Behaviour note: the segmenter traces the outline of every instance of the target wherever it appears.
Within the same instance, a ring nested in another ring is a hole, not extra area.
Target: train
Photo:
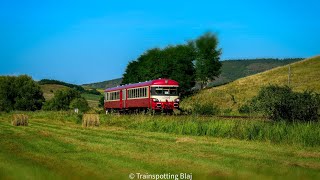
[[[156,79],[144,82],[141,82],[133,84],[129,84],[111,88],[105,89],[104,94],[104,108],[107,114],[113,112],[127,113],[136,112],[145,112],[150,111],[154,113],[157,112],[161,112],[172,113],[174,109],[179,109],[179,83],[175,80],[163,78],[158,78],[160,79]]]

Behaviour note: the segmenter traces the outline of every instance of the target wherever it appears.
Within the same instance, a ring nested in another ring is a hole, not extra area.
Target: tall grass
[[[261,141],[274,143],[307,146],[320,146],[320,122],[294,122],[290,123],[286,122],[278,122],[266,121],[259,119],[226,119],[218,117],[186,116],[160,116],[138,115],[110,115],[100,114],[100,121],[101,125],[124,127],[130,129],[135,129],[145,131],[172,133],[182,135],[207,136],[226,138],[233,138],[243,140]],[[81,125],[81,116],[71,112],[57,111],[59,112],[45,111],[40,111],[36,112],[23,112],[28,115],[31,125],[34,120],[38,120],[66,122],[72,122]],[[6,119],[8,120],[12,118],[13,113],[20,113],[18,112],[14,112],[10,113],[3,113],[0,117],[0,119]]]
[[[216,117],[179,116],[145,116],[141,115],[133,116],[114,116],[102,116],[106,125],[117,126],[155,132],[162,132],[186,135],[219,137],[226,138],[232,138],[244,140],[267,141],[267,142],[276,143],[295,144],[305,146],[320,146],[320,122],[308,122],[304,123],[298,122],[289,123],[285,122],[275,122],[258,120],[236,119],[224,119]]]

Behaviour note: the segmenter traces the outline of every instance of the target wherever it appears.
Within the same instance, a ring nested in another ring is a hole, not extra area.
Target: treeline
[[[73,84],[68,83],[61,81],[49,79],[43,79],[39,81],[38,80],[38,84],[42,85],[49,84],[56,84],[65,86],[76,90],[82,93],[85,93],[97,95],[101,95],[101,93],[95,89],[88,89],[90,90],[85,89],[81,86]]]
[[[218,39],[213,33],[206,33],[195,40],[187,42],[188,43],[172,46],[168,46],[164,48],[155,48],[148,50],[137,58],[138,59],[132,61],[128,64],[124,74],[122,83],[124,84],[141,82],[154,79],[163,78],[169,78],[178,81],[182,92],[185,92],[194,87],[196,81],[201,82],[202,85],[206,85],[211,80],[215,79],[220,73],[221,64],[220,59],[221,51],[218,47]]]
[[[89,106],[85,98],[81,97],[81,92],[75,87],[69,85],[68,87],[74,87],[68,89],[58,90],[54,93],[54,97],[46,102],[40,87],[39,84],[30,77],[26,75],[21,75],[19,76],[0,76],[0,111],[5,111],[7,112],[15,110],[28,111],[33,111],[42,109],[47,110],[62,110],[77,109],[81,112],[89,111]],[[63,85],[67,84],[60,81],[51,80],[42,82],[48,82],[54,83],[59,82],[57,83]]]
[[[39,85],[30,77],[26,75],[22,75],[20,76],[0,76],[0,111],[10,111],[14,110],[33,111],[41,109],[44,101],[45,101],[44,97]]]

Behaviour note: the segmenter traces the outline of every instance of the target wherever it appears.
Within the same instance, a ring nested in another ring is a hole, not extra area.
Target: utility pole
[[[291,65],[289,63],[288,74],[288,85],[290,88],[290,84],[291,72]]]

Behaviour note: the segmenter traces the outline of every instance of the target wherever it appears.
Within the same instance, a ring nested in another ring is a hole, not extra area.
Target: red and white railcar
[[[139,83],[120,86],[106,89],[105,92],[105,96],[104,107],[107,113],[114,110],[123,112],[130,111],[140,111],[150,109],[148,110],[161,111],[172,112],[174,108],[179,108],[179,93],[178,91],[179,83],[173,80],[169,79],[157,79],[150,81]]]

